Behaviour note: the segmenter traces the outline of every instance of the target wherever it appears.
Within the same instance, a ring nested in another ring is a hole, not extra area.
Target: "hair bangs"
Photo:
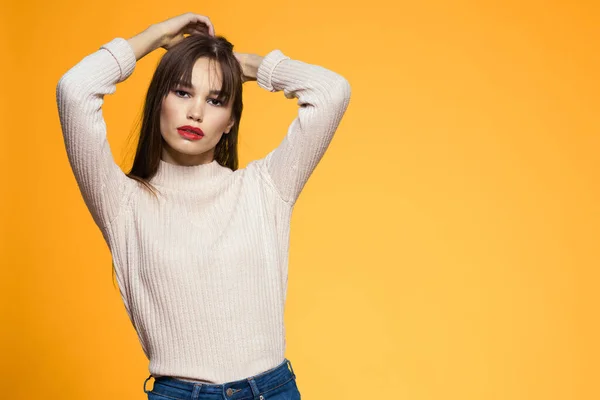
[[[231,99],[234,98],[235,87],[240,84],[236,79],[234,71],[227,62],[227,60],[220,60],[214,57],[209,57],[209,80],[211,87],[211,94],[215,94],[217,100],[224,104],[228,104]],[[175,90],[179,87],[193,89],[192,79],[193,69],[196,62],[199,57],[184,57],[184,60],[174,65],[172,74],[167,79],[167,92]],[[217,71],[218,67],[221,71],[221,85],[213,79],[213,71]]]
[[[170,91],[175,90],[178,86],[182,86],[188,88],[192,88],[192,74],[194,65],[196,60],[190,57],[184,57],[183,61],[175,64],[173,68],[172,74],[168,76],[167,81],[168,90]]]
[[[234,99],[240,93],[236,93],[236,88],[241,87],[241,77],[237,77],[234,66],[227,62],[227,60],[222,60],[220,64],[221,64],[222,80],[222,88],[221,86],[222,93],[227,103],[230,99]]]

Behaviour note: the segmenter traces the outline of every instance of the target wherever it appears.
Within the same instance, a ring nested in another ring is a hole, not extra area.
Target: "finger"
[[[196,14],[196,21],[200,22],[204,24],[208,27],[208,30],[210,35],[214,36],[215,34],[214,28],[209,18],[205,16]]]
[[[210,35],[210,30],[208,26],[202,22],[195,21],[191,21],[193,22],[189,22],[183,29],[183,32],[187,34],[197,34]]]
[[[208,33],[208,28],[205,26],[199,25],[195,23],[186,26],[183,31],[186,34],[200,34],[207,35]]]
[[[196,31],[205,35],[211,35],[210,31],[210,27],[209,27],[205,24],[201,22],[196,22],[195,24],[194,22],[193,29]]]

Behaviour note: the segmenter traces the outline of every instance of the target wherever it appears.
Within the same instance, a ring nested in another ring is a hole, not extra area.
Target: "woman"
[[[326,150],[349,103],[350,87],[345,78],[325,68],[293,60],[277,49],[264,56],[233,52],[233,46],[223,36],[216,36],[209,18],[189,12],[149,27],[131,39],[115,38],[85,58],[63,75],[57,86],[57,102],[68,159],[85,202],[111,251],[115,273],[125,307],[148,359],[150,375],[143,385],[150,399],[300,399],[292,364],[284,355],[286,342],[283,318],[287,285],[290,218],[295,201]],[[114,162],[107,138],[101,107],[104,95],[115,93],[116,85],[130,77],[138,60],[159,47],[167,50],[155,71],[147,93],[139,142],[131,172],[125,175]],[[250,162],[246,168],[238,169],[237,141],[242,109],[242,83],[255,80],[260,87],[272,92],[283,91],[287,98],[298,98],[299,111],[281,144],[264,158]],[[153,391],[147,391],[146,383],[151,376],[155,378]]]

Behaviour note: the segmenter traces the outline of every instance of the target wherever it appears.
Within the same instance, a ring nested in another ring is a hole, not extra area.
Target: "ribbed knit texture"
[[[68,159],[85,203],[108,245],[114,261],[117,281],[125,307],[149,362],[149,372],[155,376],[170,376],[185,380],[218,384],[246,378],[272,368],[283,362],[286,344],[283,315],[287,289],[290,215],[298,196],[326,150],[348,106],[351,89],[345,78],[325,68],[291,59],[275,49],[264,57],[257,74],[257,85],[272,92],[283,91],[286,98],[298,98],[299,110],[281,143],[264,158],[250,162],[247,167],[233,171],[215,162],[194,166],[179,166],[162,161],[156,175],[150,180],[162,193],[157,200],[137,182],[127,177],[115,162],[107,140],[102,108],[104,96],[116,92],[116,84],[130,77],[136,65],[135,54],[126,39],[115,38],[84,58],[61,77],[56,90],[58,110]]]

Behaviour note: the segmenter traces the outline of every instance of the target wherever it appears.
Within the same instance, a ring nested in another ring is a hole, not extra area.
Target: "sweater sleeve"
[[[56,88],[56,97],[61,126],[68,159],[84,201],[98,227],[103,231],[118,214],[126,190],[134,182],[125,175],[114,161],[106,134],[106,126],[102,112],[103,96],[116,92],[116,84],[124,80],[133,72],[136,62],[135,54],[127,41],[122,38],[115,38],[93,53],[85,57],[61,77]]]
[[[340,75],[322,67],[291,59],[278,50],[272,50],[262,61],[257,72],[257,82],[259,86],[272,92],[283,91],[286,98],[298,98],[298,115],[290,124],[286,135],[280,144],[263,159],[258,161],[264,165],[274,185],[282,199],[292,205],[296,202],[303,188],[327,149],[350,101],[351,89],[348,81]]]

